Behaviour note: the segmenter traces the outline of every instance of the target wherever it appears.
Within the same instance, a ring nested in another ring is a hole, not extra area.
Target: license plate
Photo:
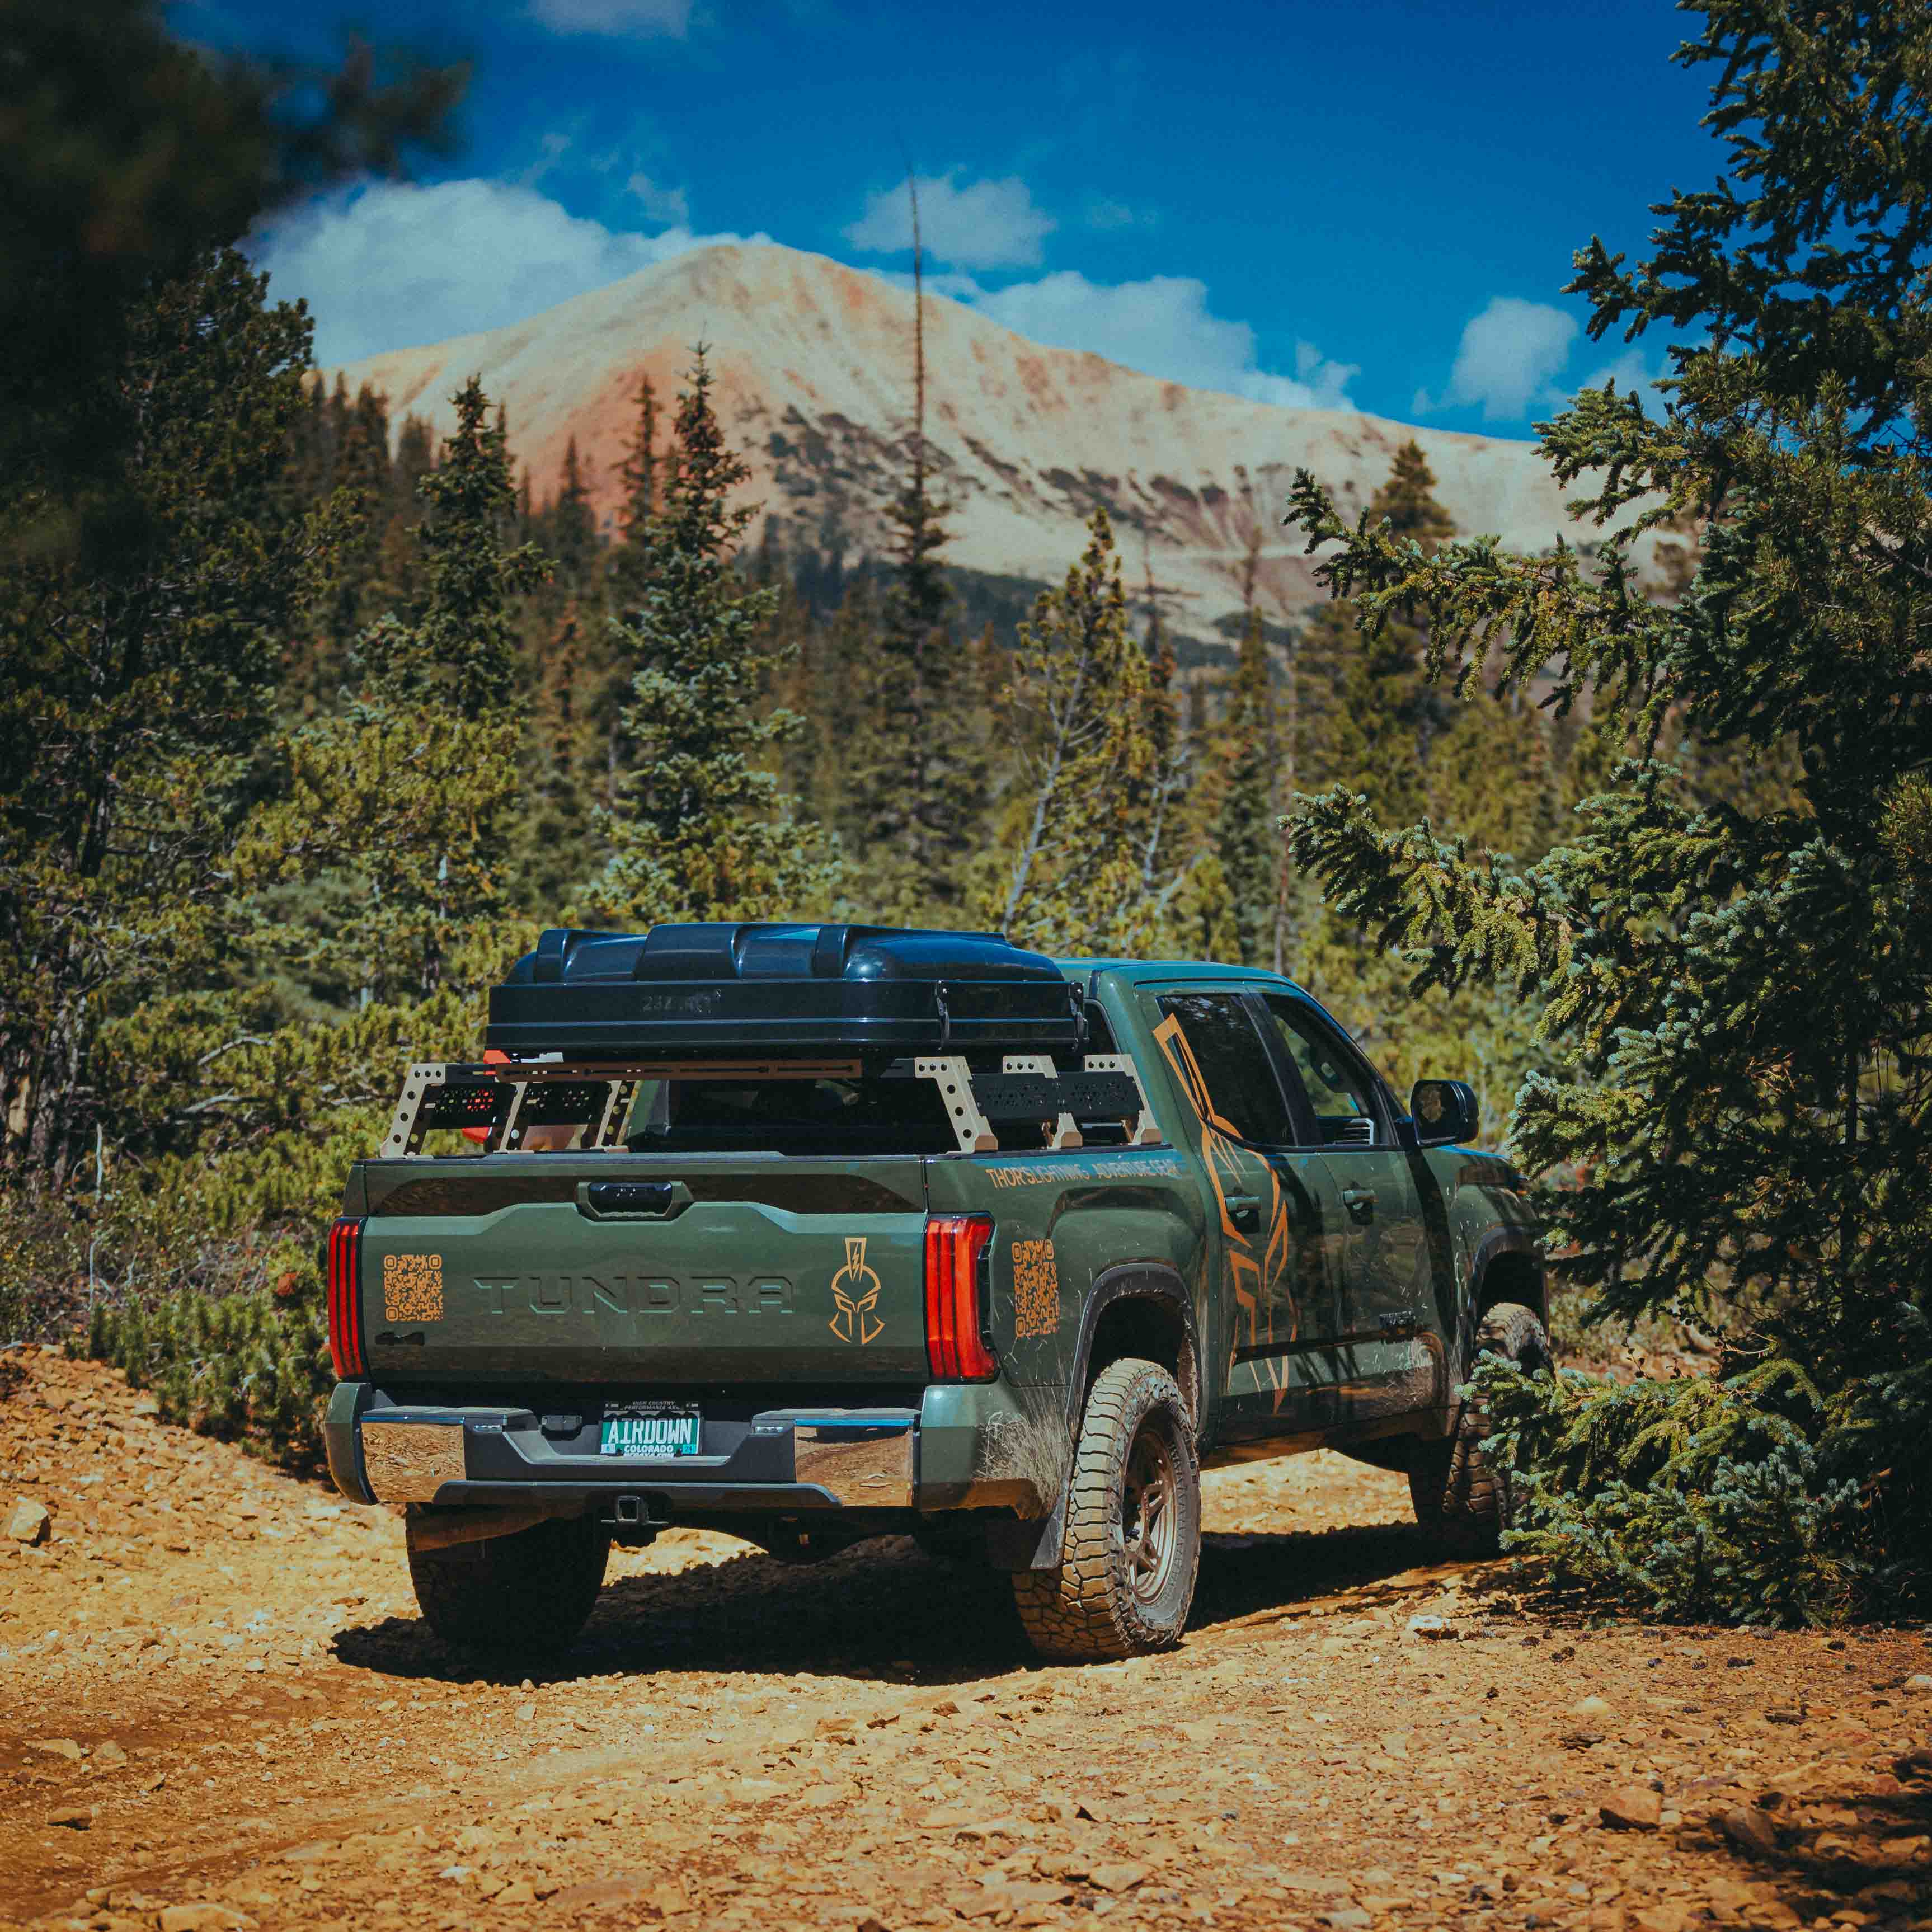
[[[651,1408],[604,1416],[600,1426],[600,1454],[639,1460],[660,1460],[701,1453],[701,1415],[695,1406],[665,1405]]]

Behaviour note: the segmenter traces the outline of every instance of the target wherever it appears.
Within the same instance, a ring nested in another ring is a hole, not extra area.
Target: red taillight
[[[981,1261],[992,1232],[992,1220],[986,1216],[943,1216],[928,1218],[926,1226],[925,1264],[926,1328],[929,1370],[934,1379],[946,1381],[989,1381],[998,1373],[998,1364],[983,1334],[980,1282]]]
[[[335,1373],[338,1380],[358,1378],[364,1374],[358,1277],[362,1220],[342,1217],[332,1224],[328,1237],[327,1279],[328,1339]]]

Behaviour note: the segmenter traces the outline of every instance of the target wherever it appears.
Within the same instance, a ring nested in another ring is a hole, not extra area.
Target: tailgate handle
[[[592,1219],[666,1219],[681,1212],[692,1203],[693,1196],[688,1186],[682,1181],[601,1180],[580,1184],[576,1196],[579,1211]]]

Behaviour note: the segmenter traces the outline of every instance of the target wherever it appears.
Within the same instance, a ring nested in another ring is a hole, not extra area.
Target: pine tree
[[[986,908],[1015,940],[1052,951],[1126,952],[1156,949],[1186,873],[1160,833],[1174,787],[1170,762],[1176,737],[1172,694],[1156,686],[1143,650],[1129,629],[1118,557],[1106,511],[1099,509],[1089,521],[1089,544],[1059,590],[1042,593],[1020,633],[1013,690],[1015,707],[1030,726],[1027,777],[1004,877],[982,887]]]
[[[1424,556],[1432,554],[1456,534],[1453,519],[1433,495],[1437,482],[1419,445],[1412,437],[1398,448],[1389,475],[1371,500],[1366,518],[1372,526],[1386,524],[1394,542],[1413,541]]]
[[[595,574],[598,535],[586,472],[574,436],[568,440],[560,476],[558,494],[550,515],[548,549],[555,566],[558,584],[568,596],[580,597],[590,587]]]
[[[1226,776],[1212,839],[1234,904],[1239,959],[1250,966],[1268,964],[1273,951],[1274,911],[1277,893],[1277,804],[1274,789],[1279,761],[1274,703],[1264,627],[1259,611],[1251,604],[1247,614],[1223,736],[1222,767]]]
[[[424,700],[440,704],[466,720],[506,716],[518,704],[518,653],[508,600],[543,580],[546,568],[535,546],[506,544],[515,513],[506,422],[500,406],[495,421],[485,427],[489,401],[474,376],[452,398],[458,422],[436,466],[418,485],[428,511],[418,536],[428,589],[411,622],[382,619],[360,644],[371,697],[392,705]]]
[[[1179,958],[1240,964],[1240,944],[1236,905],[1220,856],[1210,849],[1199,852],[1186,869],[1174,901],[1170,927],[1172,939],[1162,949]]]
[[[124,350],[116,403],[136,429],[105,488],[137,512],[115,545],[81,556],[57,550],[0,564],[0,1144],[10,1174],[58,1191],[93,1144],[96,1126],[119,1132],[121,1096],[95,1077],[103,1036],[169,988],[196,998],[219,996],[235,922],[226,866],[251,792],[250,761],[267,726],[272,687],[312,566],[338,532],[290,512],[284,484],[292,434],[303,419],[310,325],[298,309],[266,303],[266,280],[230,250],[152,290],[116,324]]]
[[[633,922],[808,914],[820,907],[835,887],[834,870],[815,852],[764,761],[796,727],[791,713],[760,713],[760,687],[778,657],[758,647],[760,632],[777,602],[774,592],[745,589],[734,570],[734,552],[755,512],[729,502],[749,472],[728,446],[710,400],[712,377],[700,346],[676,413],[674,442],[662,481],[662,508],[649,529],[649,572],[637,616],[619,620],[622,646],[637,665],[623,728],[640,751],[610,821],[614,856],[584,898],[595,916]]]
[[[530,712],[523,748],[522,776],[526,808],[519,817],[514,862],[525,904],[550,910],[561,904],[604,857],[601,824],[596,815],[611,759],[610,735],[621,711],[625,669],[610,647],[607,602],[610,579],[592,506],[588,470],[572,436],[560,469],[556,496],[536,518],[535,542],[552,561],[552,580],[528,601],[518,635]]]
[[[612,574],[620,602],[634,602],[640,596],[649,577],[650,536],[658,511],[660,485],[658,408],[654,387],[648,375],[640,376],[637,398],[638,413],[620,472],[624,494],[618,517],[619,542],[612,560]]]
[[[1932,243],[1919,217],[1932,14],[1853,4],[1797,16],[1772,0],[1710,0],[1703,31],[1677,58],[1717,68],[1710,122],[1730,146],[1728,178],[1717,193],[1673,194],[1648,260],[1632,271],[1595,241],[1576,259],[1593,333],[1674,332],[1662,414],[1613,385],[1583,393],[1540,434],[1558,482],[1585,484],[1607,533],[1596,556],[1508,557],[1488,542],[1447,545],[1426,558],[1366,522],[1349,529],[1310,478],[1298,479],[1294,514],[1372,634],[1412,609],[1427,622],[1431,673],[1474,679],[1498,652],[1508,689],[1546,683],[1559,712],[1584,695],[1628,719],[1634,754],[1539,866],[1492,867],[1423,829],[1390,834],[1340,792],[1301,807],[1294,847],[1352,916],[1408,948],[1424,983],[1517,985],[1568,1064],[1518,1094],[1510,1136],[1526,1163],[1583,1177],[1552,1197],[1569,1275],[1616,1313],[1679,1306],[1756,1330],[1717,1383],[1498,1394],[1530,1483],[1533,1545],[1603,1590],[1662,1614],[1816,1618],[1925,1591],[1932,1544],[1932,903],[1906,834],[1932,747],[1932,471],[1922,428],[1932,398]],[[1689,741],[1750,758],[1790,746],[1796,798],[1701,803],[1664,754],[1673,719]],[[1647,596],[1633,567],[1638,538],[1690,515],[1706,524],[1705,545],[1681,597]]]
[[[1421,774],[1420,802],[1436,823],[1484,849],[1532,860],[1540,857],[1556,835],[1557,801],[1541,714],[1518,692],[1498,693],[1478,680],[1459,694],[1460,702],[1444,705],[1424,673],[1428,641],[1410,614],[1389,623],[1363,652],[1370,689],[1378,674],[1394,709],[1417,730]],[[1411,439],[1397,450],[1391,472],[1370,504],[1368,522],[1385,526],[1392,541],[1412,543],[1420,556],[1432,556],[1455,535],[1454,520],[1432,494],[1436,481],[1419,446]],[[1418,797],[1414,787],[1403,786],[1400,800],[1384,791],[1379,802],[1384,823],[1399,819]],[[1374,760],[1372,746],[1358,749],[1358,779]]]
[[[273,788],[242,823],[223,868],[235,987],[171,992],[137,1008],[104,1041],[107,1080],[147,1121],[159,1156],[133,1187],[134,1212],[103,1234],[140,1294],[98,1313],[92,1346],[156,1388],[166,1413],[220,1432],[250,1435],[285,1456],[313,1456],[328,1368],[320,1351],[322,1288],[313,1256],[351,1161],[366,1153],[393,1096],[394,1069],[414,1059],[472,1058],[478,1048],[479,994],[530,939],[508,918],[510,857],[526,807],[518,753],[524,713],[513,692],[514,599],[534,586],[539,566],[532,552],[505,549],[510,477],[500,422],[486,428],[487,403],[472,383],[460,400],[459,429],[422,486],[434,514],[419,526],[424,596],[411,620],[386,616],[359,640],[368,680],[343,716],[317,719],[255,760],[256,780]],[[158,1200],[184,1232],[172,1243],[141,1231]],[[290,982],[302,986],[301,1009],[290,1012]]]
[[[1368,797],[1372,811],[1384,824],[1413,821],[1429,809],[1426,768],[1435,738],[1448,722],[1449,708],[1424,673],[1428,636],[1406,606],[1366,634],[1346,610],[1321,614],[1312,630],[1306,658],[1306,722],[1298,756],[1306,768],[1305,782],[1339,784]],[[1360,529],[1384,531],[1389,544],[1416,562],[1428,559],[1453,530],[1453,522],[1432,494],[1435,480],[1418,446],[1411,441],[1399,448],[1390,473],[1360,519]]]
[[[928,918],[959,907],[965,894],[963,863],[975,848],[986,803],[987,767],[970,710],[976,697],[963,675],[966,658],[948,622],[953,602],[944,574],[947,506],[934,497],[927,437],[922,256],[916,188],[909,179],[914,242],[914,400],[904,486],[886,511],[894,578],[884,602],[878,650],[871,662],[868,709],[852,754],[848,790],[869,874],[874,881],[874,915]]]
[[[1192,776],[1175,687],[1179,664],[1174,648],[1156,616],[1142,648],[1148,662],[1148,687],[1142,707],[1148,749],[1147,794],[1141,816],[1141,889],[1152,896],[1165,890],[1164,869],[1186,840],[1183,811],[1187,789]]]
[[[128,474],[139,467],[144,411],[122,380],[136,346],[128,326],[159,286],[192,283],[212,254],[239,243],[260,216],[333,181],[398,172],[410,148],[442,146],[467,76],[464,67],[401,68],[355,40],[339,68],[253,58],[233,50],[215,61],[172,35],[156,0],[91,0],[85,6],[11,6],[4,17],[7,112],[0,118],[0,218],[5,235],[0,304],[0,533],[20,556],[99,546],[110,568],[142,500]]]
[[[649,584],[651,531],[660,508],[662,460],[656,389],[647,374],[639,376],[635,416],[618,472],[624,492],[616,514],[614,538],[604,556],[597,604],[577,640],[581,653],[584,690],[578,704],[586,737],[584,807],[608,812],[616,807],[622,775],[635,764],[638,748],[626,736],[624,719],[636,664],[622,631],[608,621],[613,611],[628,618],[635,616]],[[597,775],[592,778],[588,740],[596,740]],[[596,868],[587,859],[574,874],[579,880]]]
[[[881,619],[880,586],[871,575],[857,574],[846,580],[838,603],[825,620],[811,626],[808,644],[802,639],[792,708],[801,718],[799,729],[784,744],[787,781],[807,819],[827,828],[844,850],[863,853],[871,820],[852,748],[864,742],[872,718],[870,673],[878,662]],[[852,889],[864,890],[863,910],[874,914],[892,894],[872,864],[854,862]]]
[[[365,382],[351,400],[340,374],[326,407],[331,430],[327,475],[322,494],[337,493],[337,508],[349,520],[345,537],[335,553],[327,593],[318,603],[316,644],[310,683],[319,702],[332,702],[343,686],[355,638],[387,604],[381,580],[381,550],[389,507],[392,476],[386,404],[382,396]]]
[[[422,482],[435,466],[435,442],[430,425],[421,418],[406,415],[395,434],[394,453],[382,514],[381,536],[377,547],[376,574],[366,590],[365,625],[385,613],[416,608],[424,594],[424,552],[418,534],[427,504]]]
[[[514,503],[504,424],[487,424],[488,400],[474,377],[454,397],[458,426],[419,486],[428,512],[417,531],[425,591],[412,618],[385,615],[357,643],[364,681],[348,712],[293,733],[284,744],[285,790],[256,814],[237,853],[237,878],[259,892],[281,881],[322,881],[315,919],[285,940],[300,942],[290,963],[329,987],[339,986],[361,1005],[428,997],[450,982],[453,961],[470,960],[459,981],[486,969],[495,922],[507,911],[509,860],[520,790],[518,750],[524,715],[512,602],[543,581],[546,566],[532,547],[506,548]]]
[[[1425,778],[1428,813],[1432,822],[1450,835],[1467,840],[1473,849],[1534,862],[1544,856],[1558,834],[1561,801],[1546,730],[1539,710],[1521,702],[1521,692],[1499,694],[1480,682],[1472,684],[1432,744]]]

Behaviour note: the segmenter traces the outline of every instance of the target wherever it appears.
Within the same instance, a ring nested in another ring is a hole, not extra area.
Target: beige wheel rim
[[[1155,1420],[1150,1417],[1142,1422],[1129,1450],[1122,1489],[1121,1538],[1128,1585],[1136,1599],[1149,1604],[1160,1598],[1171,1575],[1178,1536],[1179,1486],[1171,1446]]]

